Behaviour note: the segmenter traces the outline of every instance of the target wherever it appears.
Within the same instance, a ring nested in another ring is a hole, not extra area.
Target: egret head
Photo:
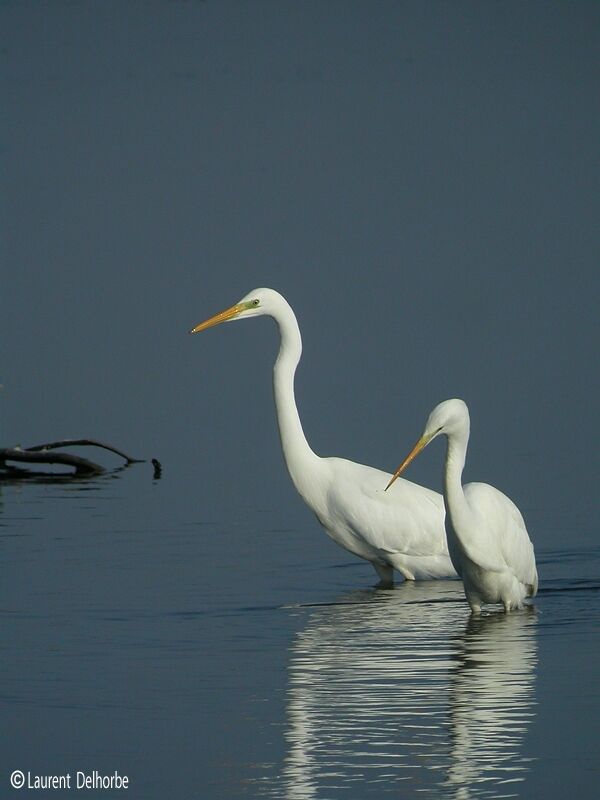
[[[469,427],[469,413],[466,403],[459,399],[449,399],[436,406],[429,416],[423,434],[408,455],[400,465],[387,485],[386,491],[412,461],[433,439],[442,434],[448,436],[460,435],[468,437]]]
[[[235,304],[194,327],[190,332],[196,333],[224,322],[228,322],[263,315],[271,315],[274,307],[284,301],[281,295],[274,290],[267,288],[257,288],[248,293]]]
[[[465,424],[469,426],[469,413],[466,403],[460,399],[449,399],[437,405],[430,414],[423,433],[423,437],[427,437],[428,443],[439,434],[450,435],[465,431]]]

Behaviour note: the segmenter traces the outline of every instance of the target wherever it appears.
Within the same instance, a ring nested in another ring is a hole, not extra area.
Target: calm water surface
[[[497,612],[472,620],[457,581],[399,585],[393,590],[371,589],[371,570],[331,544],[297,501],[292,509],[211,504],[167,475],[157,482],[146,464],[89,481],[1,486],[0,525],[2,574],[0,686],[4,735],[0,796],[18,796],[8,783],[13,769],[45,775],[95,771],[128,775],[131,788],[97,795],[143,798],[299,798],[415,797],[450,798],[563,797],[567,788],[593,798],[598,786],[600,580],[600,549],[576,549],[565,530],[565,550],[538,550],[541,591],[533,607],[509,616]],[[543,513],[535,520],[537,530],[544,529]],[[41,796],[24,788],[19,796]]]

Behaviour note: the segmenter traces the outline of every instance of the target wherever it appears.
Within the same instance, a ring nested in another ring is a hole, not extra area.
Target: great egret
[[[390,476],[382,471],[339,458],[323,458],[316,455],[306,440],[296,406],[294,391],[294,376],[302,351],[301,335],[295,315],[284,297],[272,289],[260,288],[252,291],[234,305],[196,326],[191,332],[196,333],[223,322],[268,315],[276,321],[280,334],[280,347],[274,368],[274,392],[278,423],[284,457],[291,478],[298,492],[315,514],[329,536],[341,546],[372,564],[383,584],[393,583],[393,569],[398,570],[406,580],[457,577],[448,554],[444,528],[444,506],[441,494],[407,481],[399,481],[392,492],[386,493],[382,489]]]
[[[490,485],[482,483],[470,483],[463,487],[461,481],[469,437],[470,423],[468,408],[463,400],[451,399],[441,403],[430,414],[422,436],[396,471],[386,488],[390,488],[408,465],[433,439],[442,434],[448,438],[444,477],[444,498],[446,509],[446,528],[450,555],[457,572],[462,578],[467,600],[473,613],[480,613],[482,603],[503,603],[506,612],[521,607],[525,597],[536,595],[538,582],[534,551],[522,515],[514,503],[504,494]]]

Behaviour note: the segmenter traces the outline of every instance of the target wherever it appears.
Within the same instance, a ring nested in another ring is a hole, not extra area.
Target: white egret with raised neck
[[[422,486],[403,480],[397,482],[393,491],[384,492],[383,488],[390,477],[388,473],[341,458],[318,456],[310,447],[304,434],[295,399],[294,376],[303,350],[300,332],[294,312],[283,296],[272,289],[258,288],[249,293],[234,305],[194,327],[191,333],[197,333],[220,323],[270,315],[279,326],[280,346],[274,367],[273,382],[278,425],[285,462],[291,478],[297,490],[331,538],[342,547],[372,564],[382,584],[392,584],[395,569],[408,580],[457,577],[448,553],[444,528],[444,503],[441,495]]]

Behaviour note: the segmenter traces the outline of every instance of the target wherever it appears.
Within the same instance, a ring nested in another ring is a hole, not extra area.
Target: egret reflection
[[[534,607],[526,607],[518,614],[496,613],[468,620],[457,654],[457,666],[450,677],[449,696],[450,725],[452,749],[447,781],[458,790],[453,795],[459,800],[474,797],[507,797],[515,795],[509,791],[509,785],[523,780],[530,761],[521,754],[523,741],[534,714],[535,666],[538,660],[535,633],[536,616]],[[493,789],[502,789],[501,794]]]
[[[298,633],[290,651],[286,738],[289,748],[276,794],[292,800],[376,793],[399,789],[403,796],[412,796],[412,791],[447,798],[514,797],[514,781],[524,780],[528,761],[522,756],[522,742],[533,716],[536,655],[535,613],[519,612],[509,616],[498,613],[471,620],[461,595],[462,587],[454,582],[439,581],[428,584],[407,583],[393,591],[356,591],[340,599],[339,603],[312,611],[304,629]]]

